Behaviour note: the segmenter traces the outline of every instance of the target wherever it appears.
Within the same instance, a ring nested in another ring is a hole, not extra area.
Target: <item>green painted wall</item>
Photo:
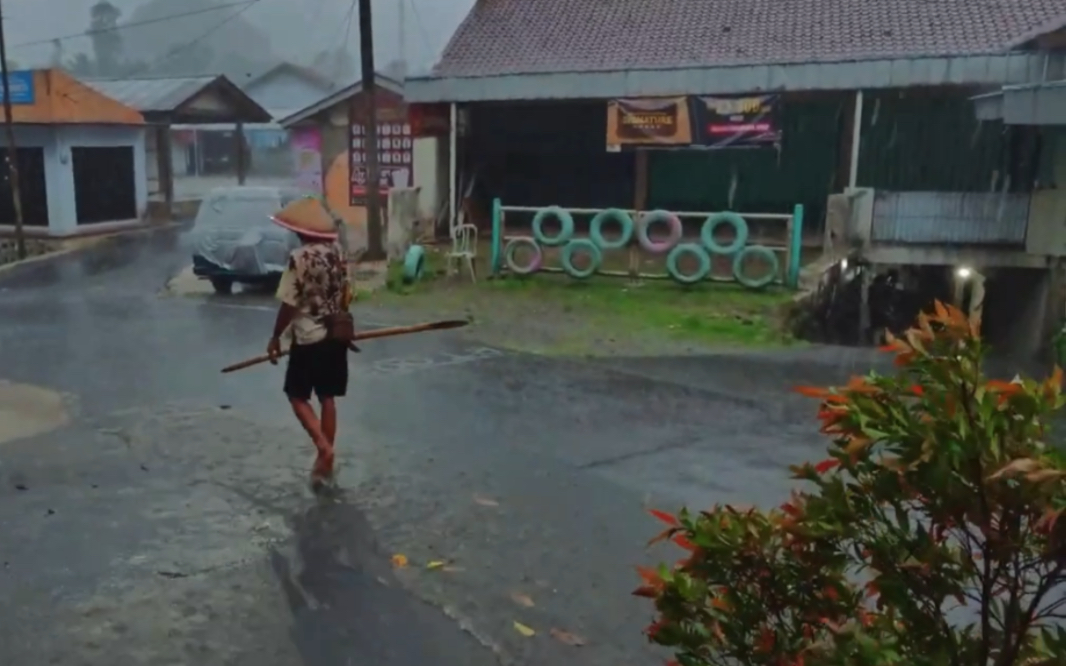
[[[791,213],[794,205],[800,202],[806,206],[807,229],[821,226],[827,196],[837,189],[838,176],[837,169],[846,114],[850,112],[849,94],[836,94],[810,100],[791,101],[785,98],[781,108],[782,142],[780,151],[772,149],[653,151],[649,157],[649,207],[693,211],[714,211],[731,209],[743,212]],[[734,187],[732,204],[730,208],[730,192]]]
[[[948,192],[989,191],[995,171],[1003,169],[1006,134],[1001,123],[976,120],[970,91],[942,91],[937,94],[920,91],[882,91],[865,94],[858,182],[860,186],[899,191],[944,191]]]

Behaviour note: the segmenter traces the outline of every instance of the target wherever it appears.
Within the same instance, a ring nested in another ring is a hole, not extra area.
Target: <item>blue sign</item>
[[[10,89],[10,103],[17,104],[31,105],[35,103],[35,92],[33,71],[26,70],[8,72],[8,81]],[[0,80],[0,100],[3,100],[5,93],[2,80]]]

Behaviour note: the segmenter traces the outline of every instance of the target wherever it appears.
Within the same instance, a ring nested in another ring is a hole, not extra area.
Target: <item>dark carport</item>
[[[268,112],[225,76],[221,75],[184,77],[107,79],[90,80],[85,82],[103,94],[139,111],[151,126],[146,139],[150,215],[165,218],[177,214],[174,209],[174,176],[171,155],[171,126],[178,125],[232,124],[234,128],[234,146],[238,184],[244,184],[247,168],[243,131],[244,124],[272,122],[272,118]]]

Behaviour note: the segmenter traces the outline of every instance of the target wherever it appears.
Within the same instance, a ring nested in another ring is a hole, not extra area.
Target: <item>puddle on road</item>
[[[57,392],[42,387],[0,380],[0,444],[38,435],[60,428],[68,423],[70,416],[64,396]]]
[[[188,266],[177,275],[168,281],[164,291],[168,294],[179,296],[209,295],[214,293],[213,287],[209,281],[200,279],[193,274],[192,266]]]
[[[245,303],[257,304],[260,299],[269,299],[269,303],[273,303],[273,288],[262,286],[248,286],[238,283],[234,285],[232,294],[222,295],[216,294],[213,287],[209,281],[198,277],[193,273],[192,266],[188,266],[168,281],[164,289],[160,292],[160,296],[171,296],[206,299],[217,299],[230,305],[241,299],[253,299]]]

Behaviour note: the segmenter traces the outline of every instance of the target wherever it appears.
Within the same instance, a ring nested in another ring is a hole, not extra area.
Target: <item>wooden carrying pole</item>
[[[459,328],[469,324],[469,320],[445,320],[441,321],[405,326],[393,327],[357,332],[353,338],[353,342],[358,341],[414,333]],[[226,367],[221,370],[223,374],[243,369],[269,361],[271,356],[264,354]],[[278,358],[286,356],[290,351],[285,349]]]

